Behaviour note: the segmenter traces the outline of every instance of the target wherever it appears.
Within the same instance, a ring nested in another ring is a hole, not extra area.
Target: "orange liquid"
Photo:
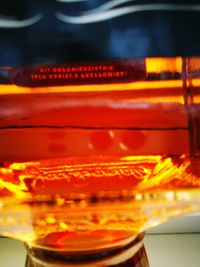
[[[120,246],[125,240],[176,215],[182,214],[200,209],[199,180],[200,175],[199,162],[199,86],[197,78],[188,91],[183,80],[151,81],[138,81],[134,83],[89,85],[83,86],[64,86],[36,88],[28,88],[8,85],[8,92],[5,91],[6,86],[1,86],[0,131],[0,208],[3,215],[0,219],[0,232],[4,235],[14,237],[39,247],[68,250],[91,250],[91,247],[100,248],[116,243]],[[157,74],[156,64],[145,66]],[[168,69],[179,74],[180,69]],[[160,66],[165,69],[165,64]]]
[[[193,199],[193,195],[200,187],[198,172],[199,163],[197,158],[192,160],[183,156],[175,158],[156,156],[134,156],[125,158],[107,157],[69,158],[65,160],[51,160],[38,162],[16,163],[8,164],[0,169],[1,197],[1,203],[3,203],[3,211],[9,213],[0,222],[5,230],[2,234],[18,238],[37,246],[57,249],[76,250],[86,250],[92,247],[100,248],[113,243],[120,243],[131,236],[139,233],[152,226],[152,218],[157,217],[158,221],[171,216],[199,209],[198,197]],[[188,194],[191,199],[187,204],[184,199],[184,194]],[[7,230],[12,227],[11,233],[7,232]]]

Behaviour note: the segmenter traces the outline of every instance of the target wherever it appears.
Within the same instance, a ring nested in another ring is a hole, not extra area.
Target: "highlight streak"
[[[84,24],[95,23],[99,22],[104,21],[133,13],[143,12],[150,11],[170,11],[199,12],[200,10],[200,5],[190,5],[168,4],[147,4],[145,5],[137,5],[126,7],[119,8],[107,11],[108,12],[102,12],[86,13],[80,16],[70,16],[66,15],[61,12],[57,12],[55,15],[59,20],[65,22],[65,23],[78,24]]]
[[[183,81],[181,80],[169,80],[165,81],[154,81],[142,82],[138,82],[111,84],[105,84],[79,85],[67,86],[69,85],[61,86],[38,87],[34,88],[28,87],[22,87],[15,85],[0,85],[0,95],[17,94],[41,93],[45,93],[66,92],[97,92],[110,91],[141,90],[152,89],[159,90],[169,88],[179,88],[182,92],[183,86]],[[200,86],[200,79],[194,81],[196,86]]]
[[[42,19],[43,15],[39,13],[34,16],[28,19],[19,21],[19,20],[8,19],[4,18],[5,19],[1,18],[0,19],[0,28],[21,28],[30,26],[37,23],[38,22]]]
[[[111,9],[118,6],[129,2],[133,2],[137,0],[112,0],[94,9],[90,10],[86,12],[83,13],[86,14],[98,12],[103,12]]]

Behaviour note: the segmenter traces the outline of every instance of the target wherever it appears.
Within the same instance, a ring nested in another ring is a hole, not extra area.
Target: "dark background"
[[[55,16],[55,12],[61,12],[68,15],[79,16],[84,12],[97,7],[109,1],[107,0],[88,0],[80,2],[69,3],[64,3],[54,0],[1,0],[0,7],[0,66],[12,66],[32,64],[38,63],[43,64],[50,64],[66,62],[94,61],[112,59],[121,59],[140,58],[148,56],[200,56],[200,11],[147,11],[130,14],[104,21],[90,24],[72,24],[59,21]],[[12,27],[8,28],[1,26],[1,19],[23,21],[39,13],[43,15],[42,19],[33,25],[21,28]],[[119,7],[142,4],[159,3],[167,3],[189,5],[200,5],[200,1],[143,1],[139,0],[123,4]]]

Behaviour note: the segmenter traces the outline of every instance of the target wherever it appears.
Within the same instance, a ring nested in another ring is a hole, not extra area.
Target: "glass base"
[[[126,245],[118,248],[112,248],[104,250],[99,251],[99,250],[76,252],[59,251],[37,248],[26,245],[27,251],[27,257],[25,267],[68,267],[72,266],[89,267],[97,266],[98,267],[102,266],[107,267],[117,267],[149,267],[149,265],[145,249],[143,243],[143,239],[144,235],[142,234]]]

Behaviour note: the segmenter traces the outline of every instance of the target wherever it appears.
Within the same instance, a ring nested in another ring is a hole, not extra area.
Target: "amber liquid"
[[[43,88],[32,89],[9,86],[10,92],[1,94],[0,125],[0,158],[1,162],[0,175],[0,206],[2,217],[0,217],[0,228],[3,235],[17,238],[38,247],[71,251],[85,251],[94,249],[106,249],[114,244],[119,247],[150,227],[157,225],[175,216],[200,209],[200,190],[199,137],[199,85],[189,91],[182,80],[175,80],[138,82],[134,83],[80,86],[67,88],[63,87]]]
[[[0,169],[1,197],[2,209],[7,215],[1,218],[0,222],[4,235],[13,236],[36,246],[65,250],[87,250],[93,247],[101,248],[115,242],[119,247],[126,240],[155,225],[171,216],[192,211],[199,209],[198,192],[200,185],[198,172],[199,168],[199,158],[190,158],[185,155],[177,156],[152,155],[142,156],[100,156],[70,157],[63,159],[53,159],[37,161],[16,163],[5,163]],[[157,222],[152,221],[155,216]]]

